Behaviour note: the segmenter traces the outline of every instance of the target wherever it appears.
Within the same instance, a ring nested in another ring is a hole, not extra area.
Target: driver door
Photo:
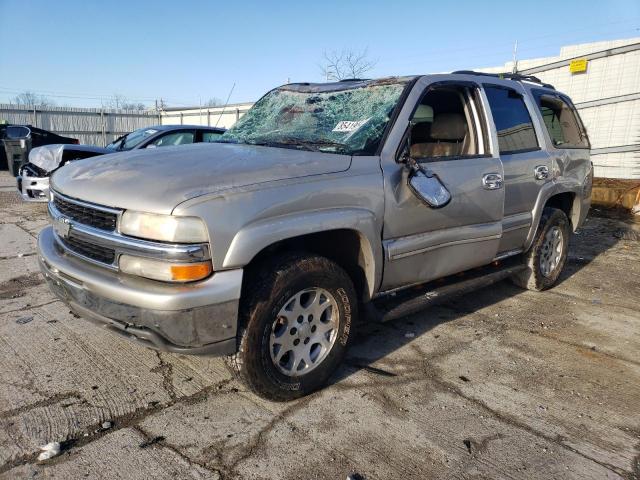
[[[490,130],[481,104],[487,104],[477,83],[457,80],[441,81],[441,75],[436,83],[424,76],[416,83],[400,113],[382,152],[381,160],[385,189],[385,208],[383,234],[385,266],[381,291],[428,281],[490,263],[496,256],[501,238],[504,202],[503,168],[499,156],[490,154]],[[408,187],[409,170],[401,162],[410,145],[411,156],[430,174],[435,174],[450,193],[451,201],[441,208],[431,208]]]

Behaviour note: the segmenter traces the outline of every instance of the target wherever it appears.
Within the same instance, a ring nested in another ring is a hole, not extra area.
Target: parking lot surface
[[[220,359],[159,353],[136,345],[76,317],[50,294],[38,271],[35,247],[38,232],[46,223],[46,205],[22,203],[14,192],[13,179],[4,172],[0,173],[0,478],[160,478],[343,479],[353,473],[367,479],[479,478],[562,479],[640,479],[640,224],[618,217],[592,216],[573,240],[561,284],[546,293],[528,292],[503,282],[392,323],[361,325],[346,362],[326,389],[294,403],[269,403],[251,394],[232,378]],[[39,447],[52,441],[62,442],[62,454],[45,462],[38,462]]]

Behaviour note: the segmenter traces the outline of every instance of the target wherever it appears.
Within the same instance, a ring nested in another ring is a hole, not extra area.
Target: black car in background
[[[141,128],[118,138],[104,148],[109,151],[103,153],[110,153],[135,149],[159,147],[164,146],[174,146],[202,142],[206,143],[214,141],[227,130],[223,128],[212,127],[197,125],[160,125]]]
[[[23,125],[5,124],[0,126],[0,170],[4,170],[8,168],[15,175],[18,171],[11,168],[15,163],[22,164],[22,160],[27,158],[29,150],[36,147],[53,144],[79,144],[78,139],[63,136],[29,125]],[[23,138],[25,142],[20,142]]]

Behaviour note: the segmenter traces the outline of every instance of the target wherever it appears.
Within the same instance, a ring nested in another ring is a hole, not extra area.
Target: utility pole
[[[518,70],[517,65],[517,53],[518,41],[516,40],[514,45],[513,54],[513,66],[512,73],[516,74]]]

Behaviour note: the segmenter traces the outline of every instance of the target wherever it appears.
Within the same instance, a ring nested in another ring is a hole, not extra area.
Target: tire
[[[516,285],[529,290],[541,291],[552,287],[557,281],[566,261],[571,230],[569,220],[564,212],[558,208],[545,207],[542,214],[537,233],[532,246],[524,256],[524,259],[527,269],[513,276],[511,281]],[[559,241],[557,237],[556,232],[559,232]]]
[[[327,258],[300,253],[282,255],[265,264],[254,274],[249,276],[243,292],[238,339],[239,343],[237,353],[226,358],[227,367],[251,390],[258,395],[269,400],[286,401],[304,396],[322,387],[344,358],[351,334],[352,323],[357,316],[357,300],[352,281],[343,269]]]

